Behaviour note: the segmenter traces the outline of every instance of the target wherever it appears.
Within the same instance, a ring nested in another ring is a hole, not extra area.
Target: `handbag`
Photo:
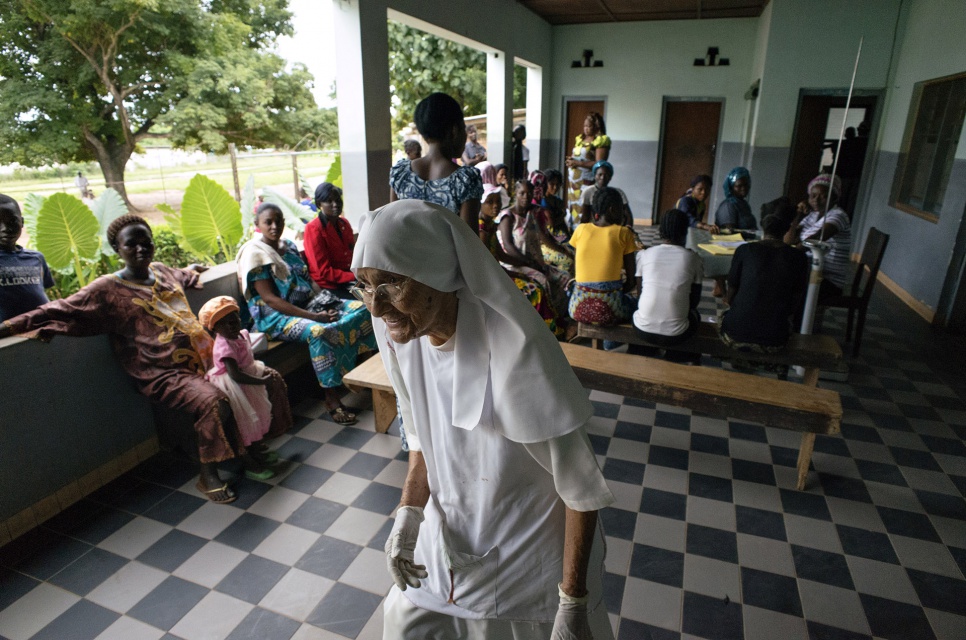
[[[342,304],[342,300],[329,290],[323,289],[306,305],[306,310],[315,313],[326,311],[336,310],[340,308]]]

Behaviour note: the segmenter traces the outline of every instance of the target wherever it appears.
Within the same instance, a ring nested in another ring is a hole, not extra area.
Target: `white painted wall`
[[[799,89],[847,89],[850,82],[860,37],[864,36],[862,55],[856,78],[856,88],[879,89],[886,87],[900,0],[773,0],[769,4],[771,13],[759,100],[759,113],[754,144],[761,147],[788,147],[791,143],[799,98]]]
[[[723,141],[741,141],[744,112],[744,94],[750,84],[758,22],[755,18],[723,20],[638,22],[559,26],[554,28],[554,56],[552,70],[550,129],[556,137],[561,134],[562,97],[607,96],[606,119],[608,136],[616,140],[659,140],[663,96],[721,97],[726,101],[723,117]],[[709,46],[718,46],[722,56],[731,59],[728,67],[693,67],[694,58],[704,57]],[[593,49],[595,59],[604,61],[604,68],[570,68],[572,60],[579,59],[583,49]]]
[[[908,117],[914,87],[916,83],[958,73],[966,72],[966,46],[962,43],[966,30],[966,3],[961,0],[913,0],[905,11],[903,32],[899,43],[894,75],[887,98],[887,109],[884,115],[880,145],[882,151],[899,152]],[[956,159],[966,159],[966,127],[956,152]],[[936,43],[945,43],[939,51]]]

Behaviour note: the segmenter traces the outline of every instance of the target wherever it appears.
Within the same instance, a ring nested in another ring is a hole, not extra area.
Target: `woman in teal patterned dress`
[[[325,402],[333,421],[343,425],[357,423],[356,416],[341,405],[336,389],[342,384],[342,376],[355,367],[359,355],[376,349],[369,311],[361,301],[335,300],[324,310],[313,304],[318,290],[311,281],[307,267],[293,242],[280,238],[284,227],[283,214],[277,206],[265,202],[256,211],[256,226],[262,234],[243,245],[236,259],[239,278],[255,328],[274,340],[307,342],[316,376],[325,393]]]

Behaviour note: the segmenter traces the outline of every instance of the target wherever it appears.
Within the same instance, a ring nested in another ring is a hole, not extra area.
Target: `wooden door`
[[[835,145],[839,131],[834,132],[836,139],[828,139],[829,113],[831,109],[843,109],[846,105],[847,95],[802,95],[800,101],[791,148],[785,188],[785,193],[795,204],[807,197],[806,191],[808,183],[822,171],[826,170],[822,163],[826,145]],[[871,123],[877,102],[876,96],[853,96],[850,106],[850,114],[860,109],[864,111],[866,121]],[[846,188],[849,193],[846,198],[847,202],[841,202],[850,216],[854,213],[855,198],[862,171],[861,165]],[[842,176],[847,175],[840,166],[838,173]]]
[[[566,167],[563,161],[572,155],[576,135],[583,135],[583,124],[588,114],[594,111],[604,115],[604,102],[600,100],[571,100],[566,102],[566,124],[565,137],[562,143],[562,151],[561,168],[565,174],[564,183],[567,184]],[[562,197],[566,200],[568,189],[563,189]]]
[[[716,148],[718,142],[722,103],[718,101],[666,101],[665,105],[657,195],[653,218],[655,222],[659,221],[661,213],[674,207],[677,201],[686,190],[694,176],[700,174],[714,175]]]

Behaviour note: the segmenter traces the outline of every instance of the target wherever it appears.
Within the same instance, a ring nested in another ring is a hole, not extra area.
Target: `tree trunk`
[[[135,213],[139,211],[130,201],[127,194],[124,179],[126,164],[134,150],[134,145],[128,145],[123,141],[108,140],[106,143],[87,134],[85,137],[97,160],[105,180],[105,187],[114,189],[122,197],[130,212]]]

